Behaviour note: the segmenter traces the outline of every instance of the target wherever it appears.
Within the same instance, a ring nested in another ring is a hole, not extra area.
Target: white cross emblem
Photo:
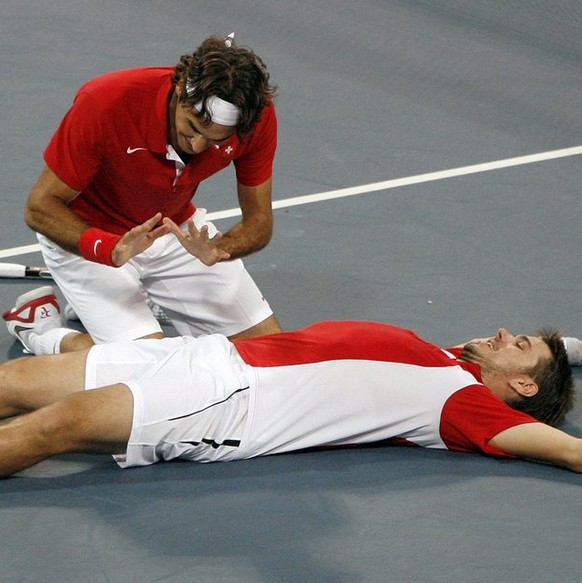
[[[233,151],[233,147],[229,145],[225,150],[225,152],[227,155],[231,153]]]

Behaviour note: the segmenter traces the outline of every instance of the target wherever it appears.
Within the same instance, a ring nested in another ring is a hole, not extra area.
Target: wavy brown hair
[[[568,361],[566,350],[562,338],[556,329],[545,328],[537,331],[535,335],[541,338],[548,346],[552,355],[549,361],[539,362],[531,371],[527,371],[536,382],[539,389],[536,395],[511,403],[512,408],[520,410],[549,425],[555,426],[563,422],[568,411],[573,407],[575,398],[573,377],[571,367]]]
[[[181,90],[179,101],[187,107],[193,108],[195,104],[203,104],[196,116],[209,124],[211,120],[210,114],[206,107],[206,100],[212,96],[216,96],[237,106],[241,112],[236,130],[242,141],[252,132],[261,115],[263,108],[274,99],[277,87],[270,84],[270,76],[264,63],[250,48],[235,45],[234,40],[211,36],[205,40],[193,54],[182,55],[173,75],[173,81]],[[186,92],[186,81],[193,90]]]

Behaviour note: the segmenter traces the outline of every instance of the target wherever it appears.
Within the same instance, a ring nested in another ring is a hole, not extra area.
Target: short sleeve
[[[268,180],[272,176],[275,154],[277,146],[277,120],[274,105],[269,105],[264,108],[260,119],[251,137],[245,153],[234,161],[236,172],[237,182],[246,186],[257,186]]]
[[[538,421],[525,413],[513,409],[498,398],[488,389],[482,385],[472,385],[456,392],[448,399],[443,408],[440,423],[440,434],[447,448],[454,451],[479,452],[510,457],[514,457],[490,445],[489,441],[500,432],[512,427],[526,423],[534,423]]]
[[[75,190],[81,191],[88,185],[100,166],[102,147],[102,129],[100,121],[101,112],[99,106],[89,94],[80,92],[75,99],[72,106],[66,114],[46,148],[44,154],[45,161],[48,166],[62,181]]]

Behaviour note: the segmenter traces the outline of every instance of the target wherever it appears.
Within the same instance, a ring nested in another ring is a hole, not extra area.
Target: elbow
[[[566,467],[570,470],[577,473],[582,473],[582,460],[578,459],[575,463],[568,463]]]
[[[273,233],[273,225],[271,221],[267,223],[257,224],[251,227],[251,231],[255,234],[247,238],[248,246],[248,253],[255,253],[265,248],[269,244],[272,239]]]
[[[31,230],[35,231],[39,231],[40,224],[39,217],[41,213],[29,202],[25,205],[24,216],[24,220],[26,224]]]
[[[270,232],[263,234],[263,235],[257,243],[257,247],[256,250],[258,251],[266,247],[270,242],[272,238],[272,229]]]
[[[271,241],[273,236],[274,228],[273,219],[271,214],[267,223],[263,227],[260,231],[262,236],[261,235],[259,243],[261,249],[267,246]]]
[[[565,466],[570,470],[577,473],[582,473],[582,438],[576,438],[569,449],[568,453],[565,457]]]
[[[26,203],[23,217],[26,224],[33,231],[45,234],[43,231],[45,227],[58,212],[63,203],[58,197],[48,196],[41,196],[33,191],[29,197]]]
[[[34,229],[34,223],[35,225],[34,216],[34,211],[31,209],[29,204],[27,204],[24,211],[24,220],[27,226],[31,228],[32,229]]]

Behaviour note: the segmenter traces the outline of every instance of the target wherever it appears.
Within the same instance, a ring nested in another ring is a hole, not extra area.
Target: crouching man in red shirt
[[[273,98],[275,90],[263,61],[250,49],[237,46],[232,35],[226,38],[208,37],[193,54],[184,55],[176,67],[147,67],[111,72],[83,84],[43,154],[46,164],[26,203],[25,220],[37,234],[44,260],[60,290],[90,335],[76,333],[62,326],[60,311],[50,286],[19,296],[14,307],[4,314],[10,333],[19,339],[30,353],[41,354],[81,349],[96,343],[165,336],[150,306],[159,306],[181,334],[198,335],[218,332],[232,338],[280,332],[279,322],[240,259],[265,247],[272,237],[272,172],[277,140],[277,122]],[[205,219],[206,212],[191,201],[201,183],[232,164],[242,219],[223,235]]]

